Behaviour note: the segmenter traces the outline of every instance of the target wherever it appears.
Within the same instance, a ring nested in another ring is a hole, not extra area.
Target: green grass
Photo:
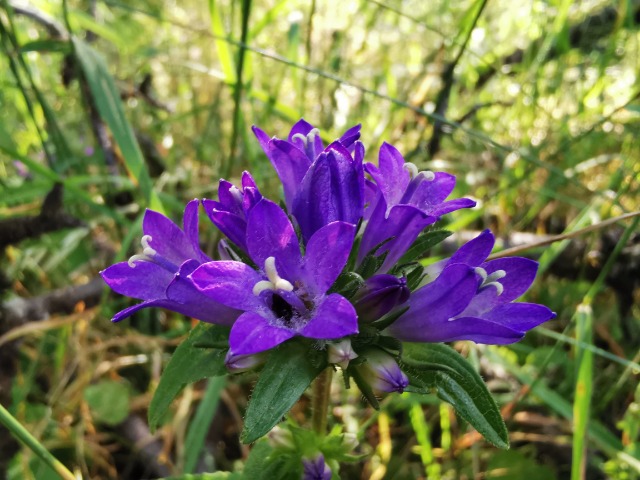
[[[488,477],[534,465],[558,479],[603,475],[613,478],[640,478],[640,450],[637,390],[639,306],[623,313],[605,278],[638,228],[638,217],[600,224],[640,209],[638,49],[634,12],[618,7],[619,19],[600,31],[594,16],[610,4],[559,2],[408,2],[363,0],[356,2],[249,1],[169,2],[145,0],[133,4],[111,0],[97,2],[94,16],[79,2],[31,2],[38,13],[74,30],[56,42],[38,22],[13,10],[5,0],[0,5],[0,217],[38,213],[42,199],[57,181],[65,185],[65,210],[86,222],[86,229],[56,232],[8,247],[0,263],[12,286],[3,298],[30,297],[91,279],[113,260],[127,258],[136,248],[143,209],[150,206],[178,220],[186,200],[215,197],[218,177],[235,180],[248,168],[266,195],[279,196],[278,180],[249,130],[252,123],[281,138],[300,115],[320,127],[327,142],[355,123],[362,123],[368,161],[375,162],[379,144],[390,141],[422,169],[445,170],[458,175],[456,194],[475,197],[482,207],[450,216],[451,228],[475,230],[491,227],[501,236],[516,231],[560,234],[587,228],[578,238],[594,249],[600,235],[618,231],[614,249],[598,260],[600,276],[588,276],[585,266],[570,279],[554,276],[556,261],[569,244],[559,240],[540,251],[541,278],[524,300],[545,303],[558,313],[558,318],[513,347],[462,349],[478,356],[476,364],[503,408],[512,437],[512,450],[492,461],[493,449],[474,439],[467,427],[434,399],[424,404],[400,396],[382,404],[392,423],[392,462],[377,449],[377,415],[363,408],[357,395],[339,392],[346,406],[340,420],[361,439],[361,472],[393,472],[396,478],[448,478],[481,473]],[[144,418],[161,368],[179,337],[190,328],[180,317],[162,312],[142,312],[127,324],[112,326],[107,319],[128,301],[105,294],[99,308],[76,312],[77,322],[43,323],[44,328],[18,332],[23,340],[9,397],[1,399],[12,414],[11,432],[39,434],[11,461],[12,478],[37,478],[34,453],[56,469],[59,461],[85,478],[113,475],[123,462],[116,452],[128,449],[113,430],[97,421],[82,393],[91,385],[113,379],[129,389],[131,411]],[[197,451],[208,446],[209,425],[217,421],[212,403],[231,411],[227,437],[215,439],[233,450],[251,379],[231,379],[224,395],[219,384],[196,385],[193,395],[182,400],[176,421],[164,423],[159,440],[174,474],[196,471]],[[90,102],[101,119],[117,163],[108,168],[101,145],[95,141]],[[444,115],[434,111],[449,62],[456,62]],[[440,149],[432,158],[426,154],[436,121],[445,125]],[[228,470],[243,451],[215,455],[215,464]],[[207,226],[201,233],[213,255],[217,233]],[[155,172],[146,143],[152,145],[164,168]],[[505,66],[502,59],[522,47],[520,62]],[[140,92],[146,74],[152,76],[151,90]],[[492,66],[496,72],[482,86],[478,83]],[[20,176],[15,160],[25,166],[31,177]],[[65,86],[62,76],[75,72],[75,79]],[[576,44],[575,25],[586,28]],[[549,449],[574,455],[544,456]],[[594,260],[590,257],[576,259],[580,266]],[[70,66],[65,55],[77,58]]]

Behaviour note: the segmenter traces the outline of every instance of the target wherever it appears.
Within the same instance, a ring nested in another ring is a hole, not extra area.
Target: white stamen
[[[403,167],[405,170],[409,172],[410,178],[415,178],[419,173],[419,171],[416,165],[410,162],[406,162]]]
[[[279,278],[279,276],[275,264],[275,257],[271,256],[265,260],[265,272],[271,283],[275,285]]]
[[[289,292],[293,291],[294,288],[292,284],[288,281],[284,279],[280,278],[275,282],[275,286],[276,290],[281,290]]]
[[[274,290],[274,286],[271,282],[266,280],[262,280],[262,281],[257,282],[254,286],[252,291],[255,296],[259,296],[261,292],[265,291],[266,290]]]
[[[300,133],[297,133],[292,136],[292,141],[296,140],[300,140],[306,147],[307,140],[307,137],[304,135]]]
[[[135,262],[138,261],[142,261],[146,260],[147,256],[140,254],[135,254],[129,258],[128,263],[127,261],[128,264],[131,268],[135,268],[136,266]]]
[[[477,273],[482,278],[482,282],[484,283],[488,276],[486,270],[480,267],[475,267],[474,269],[475,273]]]
[[[264,271],[269,280],[264,280],[257,282],[253,289],[254,295],[258,296],[262,291],[269,290],[281,290],[289,292],[293,291],[294,287],[290,282],[280,277],[275,266],[275,257],[267,257],[265,261],[265,266]]]
[[[485,283],[489,283],[497,281],[506,276],[506,272],[503,270],[498,270],[488,275],[484,281]]]
[[[435,180],[435,173],[431,171],[427,170],[423,171],[422,171],[418,174],[426,181],[431,181]]]
[[[318,128],[314,128],[310,130],[306,136],[300,133],[297,133],[292,136],[292,141],[296,140],[300,140],[303,144],[305,148],[309,145],[309,143],[314,141],[316,136],[319,135],[319,130]]]
[[[135,268],[135,262],[140,261],[149,261],[151,257],[157,255],[157,252],[149,244],[152,240],[152,235],[144,235],[141,239],[141,243],[143,250],[141,254],[136,254],[130,257],[127,263],[131,268]]]
[[[495,281],[493,282],[489,282],[484,284],[483,287],[484,288],[491,286],[495,287],[497,291],[497,295],[499,296],[503,293],[504,289],[503,285],[499,282]]]

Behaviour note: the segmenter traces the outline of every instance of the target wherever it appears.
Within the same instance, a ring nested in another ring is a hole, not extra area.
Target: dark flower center
[[[272,298],[272,304],[271,308],[275,315],[280,319],[282,319],[287,326],[291,326],[291,321],[294,315],[294,311],[292,306],[284,299],[278,294],[274,294]]]

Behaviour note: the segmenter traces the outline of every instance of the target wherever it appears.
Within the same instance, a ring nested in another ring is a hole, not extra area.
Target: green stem
[[[312,423],[314,431],[320,435],[325,435],[326,433],[328,411],[333,369],[330,367],[324,370],[315,380],[312,387],[313,391],[312,402]]]
[[[76,477],[35,438],[26,430],[22,424],[17,420],[0,404],[0,421],[15,437],[29,448],[60,476],[63,480],[76,480]]]

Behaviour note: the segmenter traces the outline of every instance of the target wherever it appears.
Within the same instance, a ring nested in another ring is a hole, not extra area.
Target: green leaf
[[[482,379],[467,361],[467,360],[450,347],[442,344],[404,343],[402,360],[412,381],[425,388],[432,387],[437,388],[439,397],[452,405],[460,416],[468,422],[491,443],[500,448],[508,448],[509,444],[508,433],[500,412],[494,400]]]
[[[450,236],[452,232],[445,230],[438,230],[434,231],[429,231],[424,233],[417,238],[403,257],[398,261],[398,265],[406,264],[420,259],[424,257],[427,251]]]
[[[84,398],[88,405],[95,421],[101,423],[112,426],[117,425],[126,419],[129,414],[129,391],[126,385],[120,382],[114,381],[102,381],[98,383],[87,387],[84,392]]]
[[[195,470],[199,458],[203,450],[206,437],[217,409],[221,393],[224,389],[226,382],[225,377],[214,377],[209,380],[205,393],[189,426],[185,441],[185,458],[183,470],[184,473],[191,473]]]
[[[103,58],[90,46],[85,42],[77,38],[72,38],[75,53],[87,82],[97,109],[100,115],[109,127],[123,155],[126,167],[129,173],[136,181],[146,200],[149,207],[162,213],[162,205],[156,194],[143,157],[132,128],[125,115],[119,92]]]
[[[241,438],[244,443],[251,443],[270,431],[290,409],[320,372],[326,367],[325,363],[311,362],[309,346],[296,342],[288,342],[271,353],[255,387],[246,414],[244,427]]]
[[[191,332],[187,339],[178,346],[164,371],[149,407],[148,417],[150,428],[155,429],[174,399],[186,384],[206,378],[226,375],[227,371],[224,362],[226,350],[221,348],[213,349],[203,348],[195,345],[210,341],[211,336],[216,338],[220,335],[228,334],[228,327],[199,323]]]

